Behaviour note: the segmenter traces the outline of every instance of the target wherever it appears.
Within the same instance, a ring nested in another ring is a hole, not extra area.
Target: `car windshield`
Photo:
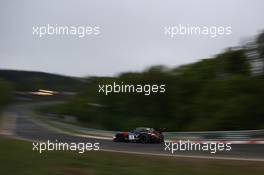
[[[140,132],[151,132],[156,131],[152,128],[140,127],[137,128],[133,131]]]

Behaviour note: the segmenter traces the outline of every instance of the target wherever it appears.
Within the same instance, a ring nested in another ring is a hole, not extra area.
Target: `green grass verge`
[[[75,129],[66,128],[52,122],[51,120],[41,116],[39,115],[46,115],[44,114],[40,114],[35,112],[27,113],[27,115],[31,117],[33,119],[40,122],[45,124],[53,128],[58,129],[62,131],[63,131],[74,134],[86,134],[92,136],[100,136],[112,138],[114,134],[107,134],[103,132],[93,131],[79,131]],[[76,124],[77,123],[69,123],[60,121],[62,122],[60,123],[71,124],[69,125],[84,127],[84,126]]]
[[[168,175],[227,175],[260,175],[264,174],[264,168],[263,163],[259,162],[233,161],[187,159],[183,159],[170,157],[162,157],[138,155],[134,155],[118,153],[102,152],[103,151],[95,152],[89,152],[84,154],[80,154],[71,152],[46,152],[42,154],[32,151],[32,147],[31,143],[4,138],[0,136],[0,174],[9,175],[72,175],[112,175],[122,175],[120,174],[132,175],[136,174],[141,175],[157,175],[161,174]]]

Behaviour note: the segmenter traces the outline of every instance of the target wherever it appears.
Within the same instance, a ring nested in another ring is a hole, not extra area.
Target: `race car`
[[[130,131],[116,133],[113,140],[116,142],[131,142],[150,143],[160,143],[164,142],[164,137],[162,133],[164,130],[165,132],[165,128],[154,129],[154,128],[139,127],[135,129]]]

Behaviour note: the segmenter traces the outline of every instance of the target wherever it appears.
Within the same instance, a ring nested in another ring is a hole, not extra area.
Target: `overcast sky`
[[[0,0],[0,68],[9,69],[34,70],[75,76],[102,75],[114,75],[126,71],[140,71],[152,65],[162,64],[170,67],[192,62],[212,56],[231,46],[237,46],[241,43],[241,39],[254,36],[264,29],[264,0],[183,0],[179,1],[174,0],[64,0]],[[32,34],[32,26],[48,25],[47,24],[75,26],[99,26],[101,34],[94,36],[88,36],[81,38],[70,36],[52,36],[40,38]],[[204,26],[232,26],[232,34],[214,38],[199,35],[191,36],[182,36],[170,38],[164,34],[164,26],[176,26],[180,24]]]

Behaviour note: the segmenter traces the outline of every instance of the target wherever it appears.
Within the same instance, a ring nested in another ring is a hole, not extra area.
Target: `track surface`
[[[173,156],[201,158],[223,159],[240,160],[251,160],[264,161],[264,144],[232,144],[232,150],[230,151],[217,152],[216,154],[212,154],[208,152],[179,152],[172,154],[164,150],[165,147],[164,144],[151,144],[129,143],[116,143],[110,140],[98,139],[86,137],[82,137],[74,136],[62,133],[49,128],[41,124],[37,123],[33,121],[26,115],[25,111],[30,109],[22,106],[21,104],[19,107],[12,107],[7,111],[15,116],[15,126],[13,130],[13,134],[17,137],[30,140],[39,141],[48,141],[46,140],[61,142],[76,142],[74,143],[83,142],[89,142],[93,143],[98,142],[100,143],[100,149],[102,150],[122,152],[141,154],[161,155],[164,156],[168,155],[169,156],[173,155]]]

